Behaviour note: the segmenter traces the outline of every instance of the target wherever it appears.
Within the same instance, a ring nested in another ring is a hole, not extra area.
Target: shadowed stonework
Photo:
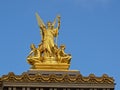
[[[53,89],[60,90],[114,90],[114,79],[105,74],[100,77],[97,77],[93,74],[91,74],[87,77],[83,76],[77,71],[46,71],[41,71],[33,73],[32,71],[32,73],[28,71],[29,72],[25,72],[21,75],[16,75],[12,72],[11,71],[8,75],[4,75],[0,78],[1,82],[1,86],[3,90],[55,90]]]

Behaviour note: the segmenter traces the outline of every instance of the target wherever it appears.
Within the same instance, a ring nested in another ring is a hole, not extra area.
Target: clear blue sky
[[[1,60],[0,67],[0,76],[6,74],[8,74],[8,72],[13,72],[16,74],[20,74],[29,70],[29,66],[26,61],[27,56],[30,51],[29,47],[31,43],[33,43],[37,46],[40,42],[41,38],[35,15],[35,12],[38,12],[41,17],[44,21],[45,23],[49,20],[53,21],[57,14],[61,15],[61,27],[59,33],[58,42],[59,46],[61,44],[65,44],[66,46],[66,53],[68,53],[72,54],[72,58],[70,70],[80,70],[81,75],[87,76],[92,73],[96,75],[97,76],[101,76],[105,73],[114,78],[117,85],[115,86],[115,90],[119,90],[120,88],[120,52],[120,0],[1,0],[0,3],[0,62]]]

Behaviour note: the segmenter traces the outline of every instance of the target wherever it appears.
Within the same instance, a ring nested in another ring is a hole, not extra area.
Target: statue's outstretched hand
[[[59,14],[57,17],[59,21],[61,17],[60,16]]]

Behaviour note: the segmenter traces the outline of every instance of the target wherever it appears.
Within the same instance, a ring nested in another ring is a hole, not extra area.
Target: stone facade
[[[80,71],[73,71],[67,70],[69,71],[31,71],[25,72],[20,75],[16,75],[12,72],[8,73],[8,75],[4,75],[1,77],[0,78],[0,90],[114,90],[114,79],[105,74],[100,77],[95,76],[94,74],[90,74],[90,75],[86,77],[81,75],[79,72]]]

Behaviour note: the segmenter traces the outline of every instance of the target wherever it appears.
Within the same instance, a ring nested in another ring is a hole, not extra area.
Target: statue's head
[[[36,48],[34,44],[31,44],[30,46],[31,50],[35,49]]]
[[[64,50],[65,49],[65,45],[63,44],[59,46],[61,47],[60,48]]]
[[[50,21],[48,22],[47,23],[47,27],[50,28],[51,28],[52,24]]]
[[[52,30],[54,28],[54,24],[52,24],[51,26]]]

